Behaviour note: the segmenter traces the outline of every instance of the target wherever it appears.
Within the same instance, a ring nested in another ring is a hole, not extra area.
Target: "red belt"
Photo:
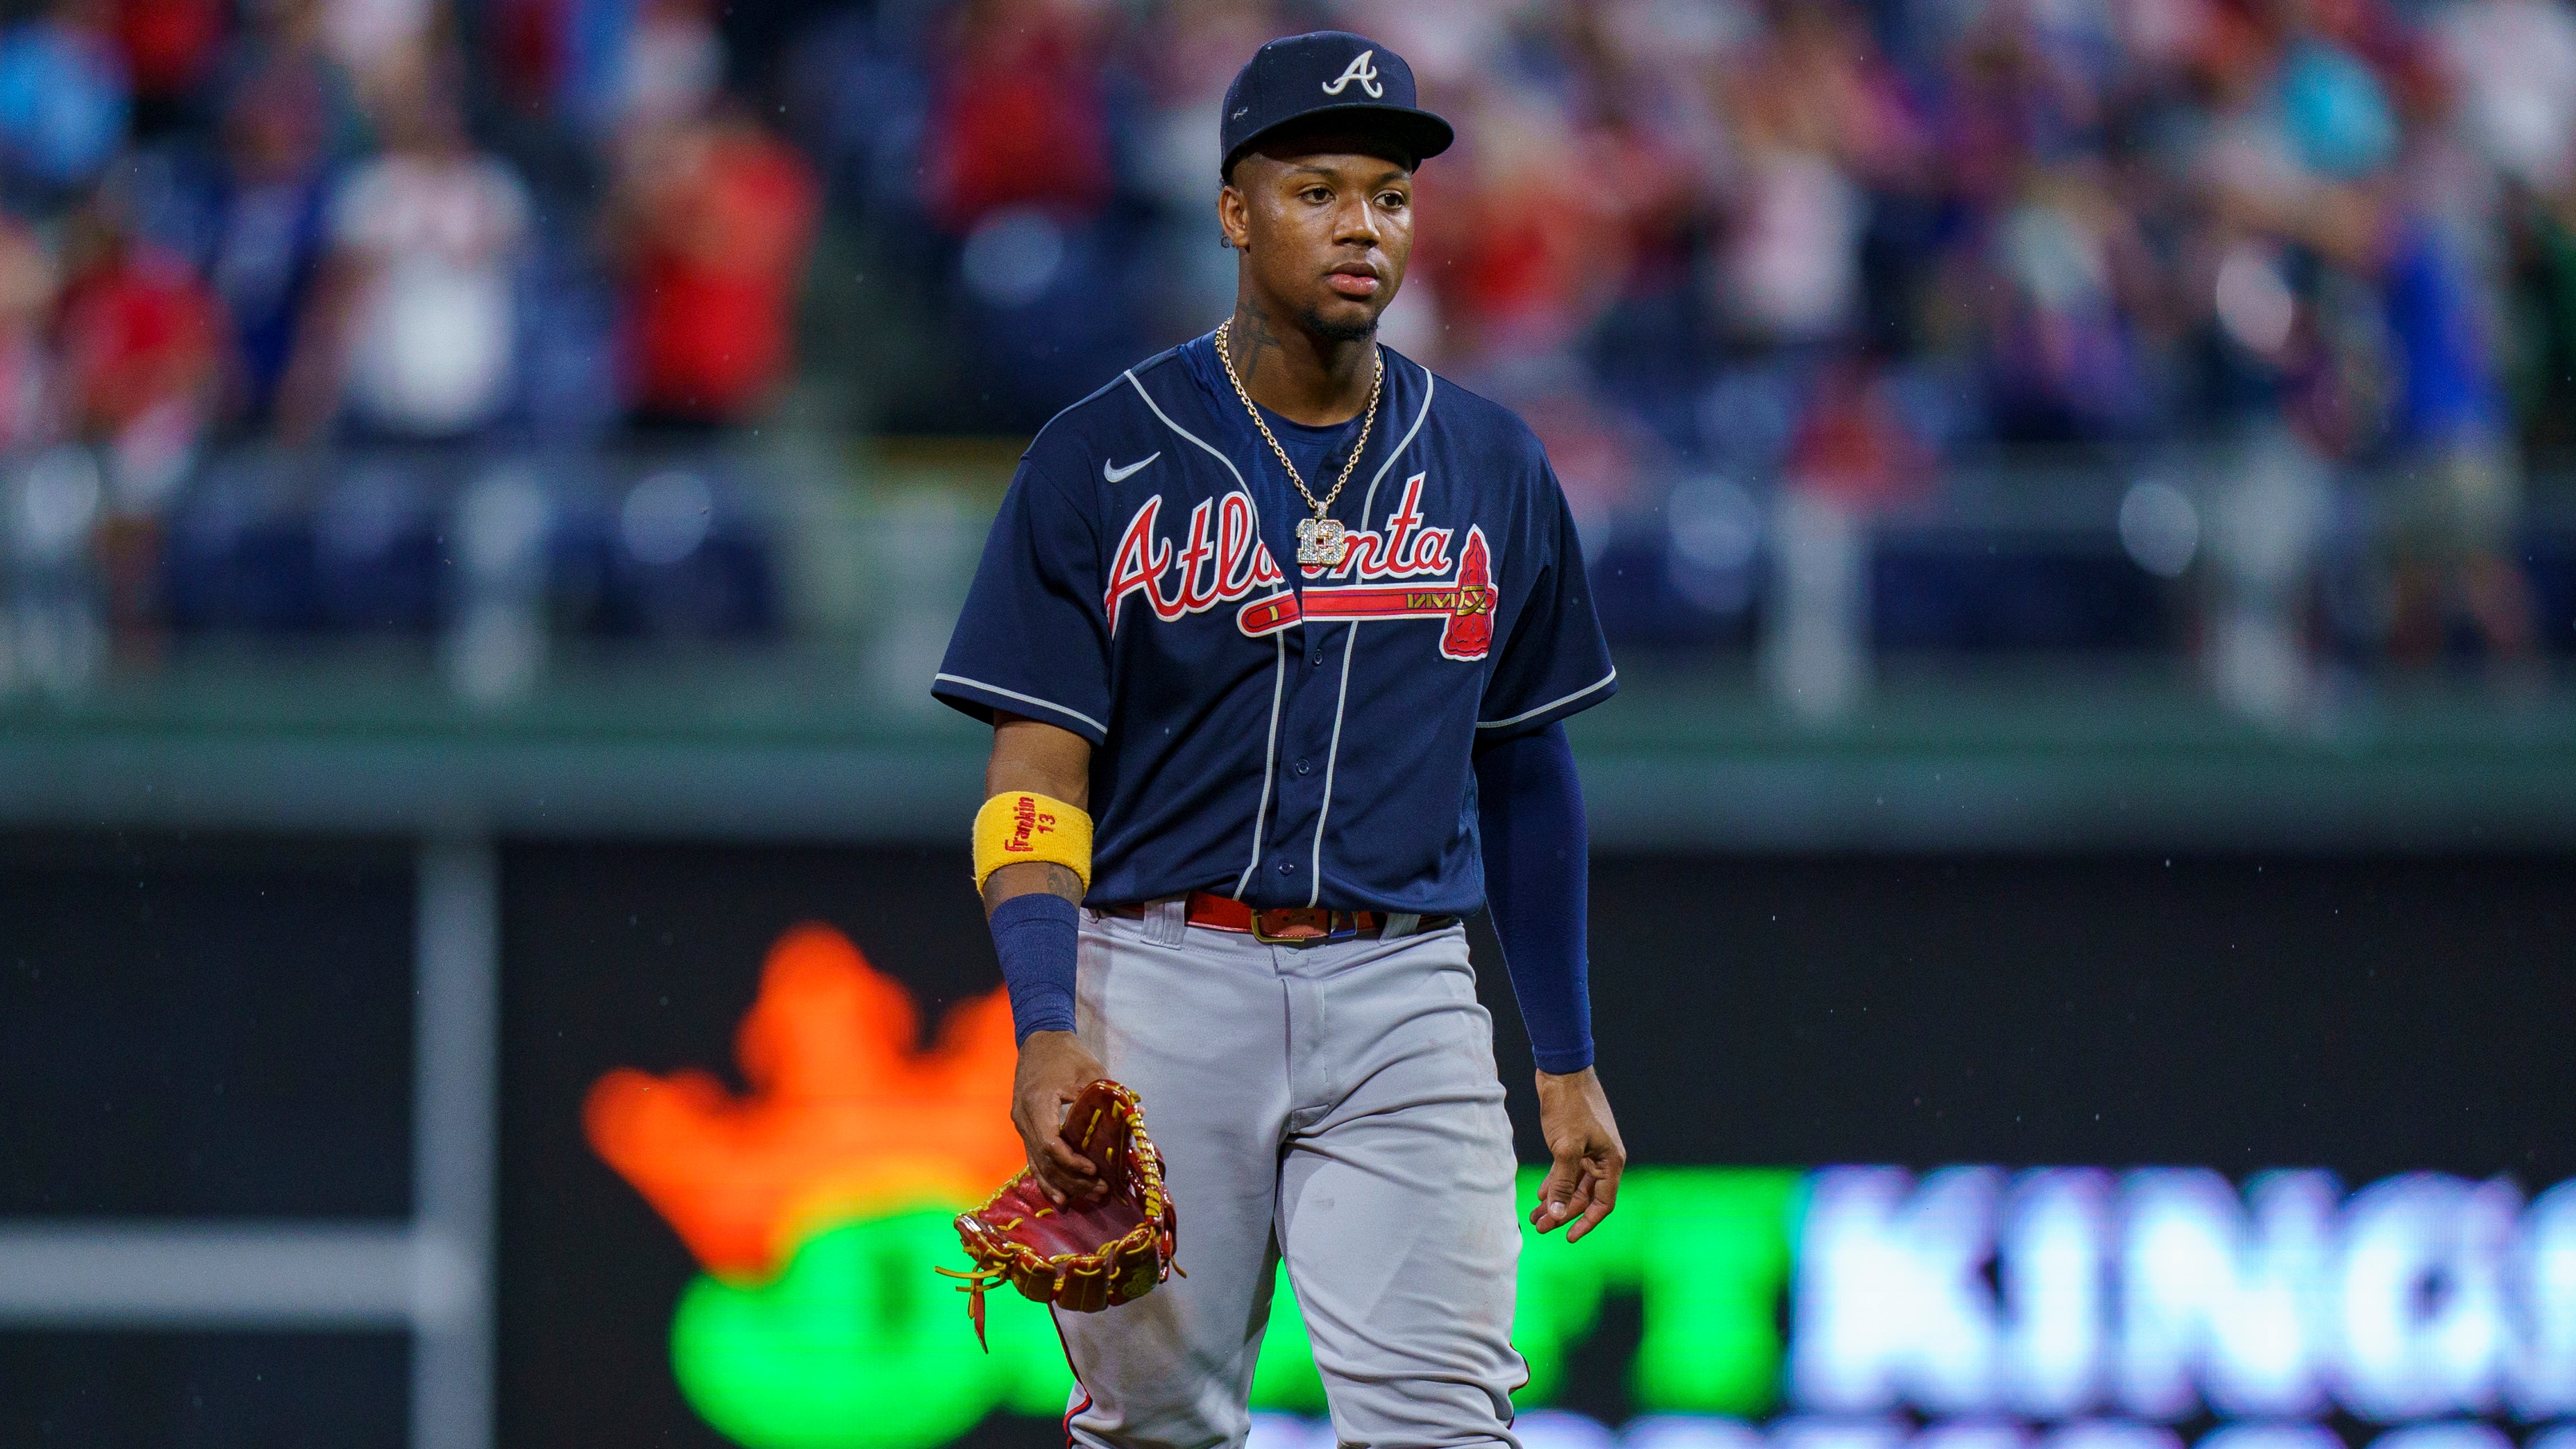
[[[1302,944],[1380,934],[1387,924],[1388,914],[1374,911],[1346,911],[1321,908],[1271,908],[1257,911],[1241,901],[1195,890],[1187,898],[1185,918],[1188,925],[1251,935],[1264,942]],[[1147,913],[1142,903],[1101,906],[1102,913],[1139,920]],[[1417,931],[1444,930],[1458,919],[1450,916],[1422,916]]]

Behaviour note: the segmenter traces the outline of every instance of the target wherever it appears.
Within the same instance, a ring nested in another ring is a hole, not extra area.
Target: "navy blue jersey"
[[[1388,351],[1380,413],[1334,516],[1353,542],[1341,566],[1281,568],[1305,509],[1202,338],[1143,363],[1051,421],[1032,444],[1003,503],[933,692],[982,720],[999,710],[1066,728],[1090,740],[1095,838],[1091,903],[1133,902],[1204,889],[1256,904],[1465,915],[1483,901],[1471,756],[1476,743],[1536,730],[1608,698],[1616,687],[1569,510],[1538,440],[1513,414]],[[1299,466],[1339,460],[1338,430],[1301,430]],[[1320,496],[1339,469],[1307,478]]]

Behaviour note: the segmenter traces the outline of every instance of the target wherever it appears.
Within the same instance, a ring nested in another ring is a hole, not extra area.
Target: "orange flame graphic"
[[[758,1000],[739,1028],[735,1054],[751,1092],[738,1099],[710,1074],[690,1069],[660,1078],[628,1068],[611,1072],[594,1086],[583,1109],[586,1134],[594,1150],[654,1206],[709,1272],[738,1281],[766,1279],[780,1270],[806,1235],[826,1223],[910,1207],[977,1202],[1026,1163],[1007,1113],[1016,1055],[1007,996],[999,990],[951,1008],[930,1051],[915,1051],[919,1015],[907,990],[873,969],[852,941],[831,927],[809,923],[787,931],[768,952]]]

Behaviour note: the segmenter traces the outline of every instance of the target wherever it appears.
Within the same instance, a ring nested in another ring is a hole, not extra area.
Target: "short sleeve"
[[[1552,470],[1542,465],[1541,521],[1532,530],[1532,542],[1539,564],[1527,598],[1500,653],[1486,687],[1476,727],[1479,744],[1536,731],[1608,699],[1616,690],[1616,675],[1597,616],[1572,515]]]
[[[1066,493],[1024,458],[992,528],[969,595],[933,685],[934,697],[986,723],[998,710],[1063,727],[1098,745],[1105,741],[1109,711],[1109,638],[1102,600],[1100,548],[1094,524]]]

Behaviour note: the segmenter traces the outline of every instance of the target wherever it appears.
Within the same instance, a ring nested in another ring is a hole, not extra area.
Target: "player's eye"
[[[1317,204],[1329,203],[1332,199],[1332,194],[1329,189],[1319,186],[1310,186],[1301,193],[1302,199]]]
[[[1401,192],[1387,192],[1378,197],[1378,204],[1382,209],[1401,210],[1407,203],[1409,198]]]

